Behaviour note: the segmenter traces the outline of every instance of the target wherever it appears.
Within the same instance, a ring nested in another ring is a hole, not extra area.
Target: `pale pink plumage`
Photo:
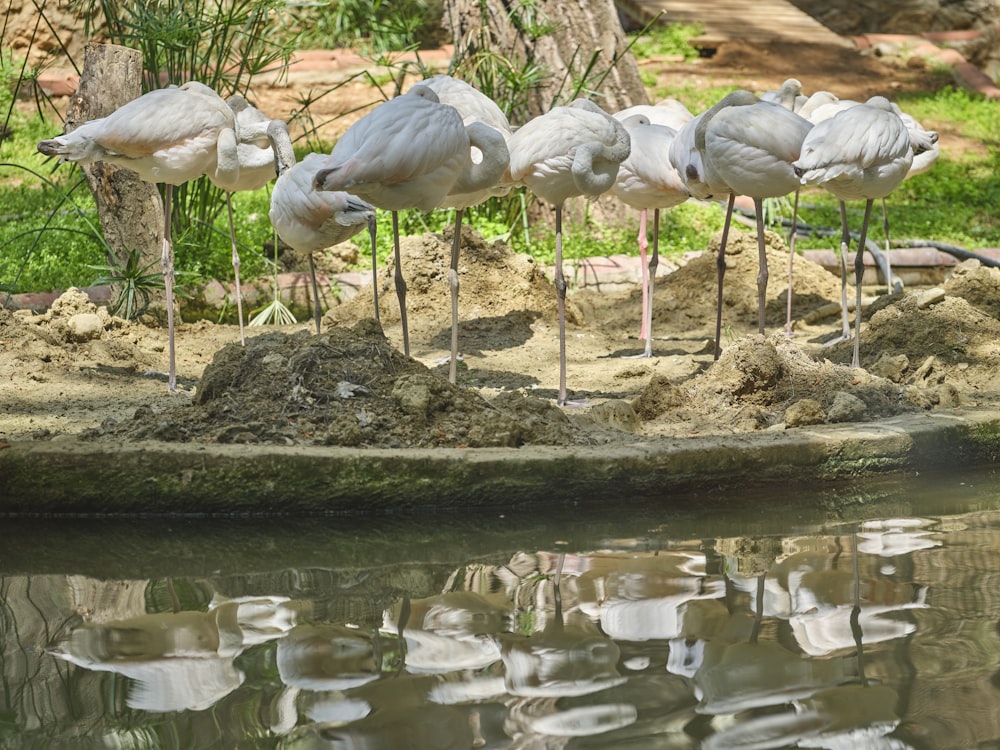
[[[278,237],[295,250],[306,254],[309,262],[314,300],[314,317],[316,332],[321,331],[321,307],[314,263],[312,253],[337,245],[349,239],[367,226],[372,233],[373,251],[375,207],[357,197],[342,191],[314,190],[315,173],[326,164],[327,156],[314,153],[307,154],[301,161],[296,162],[286,124],[278,119],[269,125],[268,130],[278,175],[271,196],[269,217]]]
[[[816,125],[805,139],[801,156],[794,165],[802,184],[821,185],[840,201],[842,224],[841,242],[843,339],[850,336],[846,307],[846,254],[849,241],[845,202],[851,200],[865,200],[866,206],[855,260],[856,288],[855,327],[852,366],[860,365],[861,283],[864,268],[863,257],[872,203],[889,195],[905,177],[913,163],[911,137],[906,125],[885,97],[877,96],[860,105],[850,106]]]
[[[758,101],[750,92],[738,91],[725,97],[702,116],[695,130],[695,145],[700,154],[703,172],[700,178],[715,192],[721,184],[727,187],[730,197],[718,259],[718,290],[715,358],[721,354],[722,285],[725,268],[725,250],[735,195],[747,195],[754,199],[756,217],[759,261],[758,288],[758,331],[764,334],[766,294],[768,275],[763,219],[763,198],[783,196],[797,189],[798,181],[791,164],[799,155],[803,140],[812,126],[808,121],[779,104]]]

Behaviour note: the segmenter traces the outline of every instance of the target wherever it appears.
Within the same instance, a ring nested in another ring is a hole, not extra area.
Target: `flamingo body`
[[[512,186],[501,180],[509,166],[509,154],[507,143],[512,133],[507,117],[493,100],[464,81],[442,74],[423,80],[419,84],[433,91],[441,103],[454,107],[462,118],[470,143],[469,158],[449,192],[443,200],[440,206],[463,209],[477,205],[491,197],[508,194]]]
[[[831,192],[840,202],[842,229],[841,247],[843,339],[850,337],[846,308],[846,265],[845,256],[849,241],[845,202],[852,200],[864,200],[866,204],[855,260],[856,288],[855,331],[852,367],[860,365],[861,283],[864,269],[863,256],[872,203],[889,195],[907,175],[913,163],[913,150],[910,133],[902,119],[885,97],[877,96],[869,99],[866,103],[848,107],[816,125],[803,143],[802,155],[793,165],[803,184],[818,184]],[[887,283],[891,284],[891,277],[887,273]]]
[[[274,179],[276,174],[275,159],[270,141],[266,137],[251,137],[251,133],[267,127],[271,120],[262,112],[248,102],[240,95],[235,95],[226,100],[235,116],[237,138],[236,147],[236,157],[238,165],[238,174],[228,180],[227,184],[218,186],[230,192],[258,190]]]
[[[713,171],[729,186],[731,192],[756,198],[778,197],[793,192],[800,182],[791,165],[799,156],[803,141],[813,125],[807,120],[775,103],[760,102],[746,107],[735,106],[722,109],[710,121],[705,131],[705,153]]]
[[[557,107],[531,120],[515,132],[509,140],[510,165],[505,180],[524,185],[555,207],[555,285],[557,293],[559,331],[559,383],[557,403],[563,405],[567,403],[565,305],[567,285],[562,267],[562,212],[564,201],[573,196],[596,197],[614,185],[621,162],[627,158],[631,148],[629,134],[623,125],[594,104],[586,100],[576,100],[571,105]]]
[[[616,180],[610,191],[631,207],[639,209],[670,208],[687,200],[689,193],[680,175],[669,158],[669,149],[676,135],[676,131],[668,127],[651,123],[644,115],[634,115],[623,122],[630,138],[631,148],[629,155],[620,165]]]
[[[481,122],[499,131],[509,134],[511,130],[508,118],[493,100],[468,83],[448,75],[441,74],[422,80],[419,85],[423,85],[435,92],[440,102],[454,107],[461,115],[466,125],[476,121]]]
[[[841,200],[862,200],[883,198],[893,191],[909,171],[913,158],[909,132],[902,120],[885,97],[873,97],[865,104],[850,107],[816,125],[803,143],[801,157],[795,161],[795,167],[800,173],[801,184],[817,184],[823,186]]]
[[[699,114],[679,129],[670,148],[669,157],[684,181],[691,195],[698,200],[706,200],[719,195],[728,195],[733,192],[719,173],[715,172],[706,158],[705,132],[707,124],[722,110],[728,107],[748,106],[756,103],[760,100],[749,91],[739,90],[729,94],[710,108]]]
[[[482,187],[482,171],[471,166],[472,141],[461,116],[453,106],[441,103],[437,94],[429,86],[417,84],[405,93],[380,105],[351,126],[334,147],[324,166],[313,178],[316,190],[343,190],[356,195],[378,207],[392,212],[394,241],[395,283],[400,310],[404,353],[409,356],[409,341],[405,302],[406,284],[402,274],[397,211],[407,209],[430,211],[442,205],[461,178],[463,191],[471,192]],[[477,138],[480,132],[474,125],[490,131],[487,126],[476,123],[471,127]]]
[[[39,142],[37,148],[42,154],[59,156],[61,161],[72,161],[82,164],[104,161],[135,171],[143,181],[164,184],[164,231],[161,256],[168,323],[168,391],[177,391],[174,329],[174,299],[173,288],[175,276],[171,230],[172,187],[206,175],[219,185],[234,184],[238,178],[236,119],[233,109],[209,87],[197,82],[189,82],[181,86],[151,91],[124,105],[106,117],[84,123],[70,133]]]
[[[798,179],[790,163],[798,157],[804,137],[812,127],[808,121],[779,104],[760,101],[748,91],[739,91],[729,94],[705,113],[695,128],[694,141],[702,162],[701,180],[714,189],[723,184],[730,194],[722,239],[717,257],[718,285],[715,359],[721,355],[722,292],[725,269],[725,249],[736,194],[747,195],[754,198],[759,260],[758,286],[758,331],[764,334],[766,295],[768,273],[763,218],[763,199],[785,195],[798,188]]]
[[[59,156],[61,160],[85,164],[101,161],[132,169],[146,182],[179,185],[204,175],[225,179],[219,171],[219,135],[235,131],[235,115],[223,99],[208,87],[195,81],[181,86],[155,90],[127,103],[108,116],[84,123],[71,132],[39,143],[38,148],[43,154]]]
[[[344,190],[363,198],[377,207],[392,211],[411,209],[430,211],[438,207],[450,191],[468,159],[470,144],[462,118],[454,107],[442,104],[428,87],[413,86],[406,94],[383,103],[352,125],[338,141],[327,160],[326,166],[315,174],[315,188],[322,190]]]
[[[580,196],[595,197],[609,190],[616,180],[620,163],[628,156],[630,147],[628,134],[621,125],[590,101],[578,100],[568,106],[555,107],[547,113],[531,120],[514,133],[509,143],[510,155],[510,178],[516,183],[522,184],[544,200],[553,204],[563,204],[569,197]]]
[[[456,209],[449,275],[452,311],[451,349],[449,364],[449,382],[457,382],[458,342],[458,301],[460,281],[458,269],[461,240],[461,226],[465,209],[477,205],[490,198],[507,194],[513,186],[502,179],[509,167],[509,152],[507,142],[511,135],[511,129],[506,116],[493,100],[466,82],[447,75],[438,75],[424,80],[419,84],[432,90],[441,103],[454,107],[458,112],[466,129],[470,144],[467,161],[451,189],[440,205]]]
[[[301,161],[296,162],[286,124],[276,119],[267,128],[273,151],[272,159],[278,175],[271,196],[269,217],[278,237],[294,249],[308,255],[314,299],[314,319],[317,334],[321,329],[321,317],[318,287],[312,253],[344,242],[368,226],[372,234],[373,253],[375,208],[359,198],[341,191],[318,191],[313,188],[316,173],[326,162],[326,156],[313,153],[307,154]]]
[[[622,119],[619,112],[615,119],[621,119],[629,135],[631,147],[629,155],[620,165],[616,181],[610,190],[626,204],[640,211],[640,225],[638,239],[642,272],[642,321],[639,336],[647,342],[642,356],[652,356],[651,310],[658,257],[659,211],[683,203],[690,195],[681,177],[669,158],[669,150],[677,132],[669,127],[651,123],[649,117],[638,113]],[[646,235],[646,221],[649,208],[654,210],[653,255],[648,266],[646,262],[648,243]]]
[[[348,240],[364,228],[375,213],[374,207],[356,196],[340,191],[315,191],[312,186],[315,174],[325,163],[325,155],[311,153],[279,175],[272,192],[269,216],[278,236],[291,247],[301,252],[312,252],[329,248]]]

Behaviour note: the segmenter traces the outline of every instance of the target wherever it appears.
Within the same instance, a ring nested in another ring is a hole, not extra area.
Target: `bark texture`
[[[648,101],[635,59],[627,49],[628,44],[612,0],[541,0],[528,4],[519,4],[504,0],[447,0],[445,19],[455,43],[456,66],[486,49],[513,62],[516,69],[525,70],[535,65],[546,73],[539,84],[532,87],[509,115],[515,125],[578,97],[590,98],[609,112]]]
[[[109,163],[98,162],[82,168],[96,203],[103,233],[111,252],[110,263],[123,262],[130,250],[141,249],[143,265],[160,260],[164,228],[162,202],[157,187],[140,179],[135,172]],[[108,116],[121,106],[142,95],[142,54],[137,50],[112,44],[91,44],[86,47],[84,66],[77,91],[70,99],[67,110],[65,131],[70,132],[86,121]]]

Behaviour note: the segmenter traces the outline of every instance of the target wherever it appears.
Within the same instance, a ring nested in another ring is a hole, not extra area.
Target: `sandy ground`
[[[662,264],[656,287],[653,358],[639,358],[640,289],[611,294],[584,290],[570,296],[567,383],[577,406],[557,408],[558,352],[555,290],[542,268],[502,244],[489,244],[466,226],[461,260],[460,349],[462,358],[457,387],[447,382],[450,310],[446,272],[451,235],[410,237],[404,242],[403,269],[407,279],[412,358],[405,358],[390,268],[380,269],[381,327],[374,323],[371,287],[326,314],[323,334],[316,336],[309,325],[251,330],[246,347],[240,346],[237,328],[203,322],[181,325],[176,337],[179,380],[186,393],[168,394],[165,381],[167,335],[162,327],[113,319],[72,289],[44,315],[0,310],[0,440],[50,440],[75,435],[103,441],[150,439],[215,443],[375,446],[495,446],[596,444],[782,429],[828,422],[872,421],[899,413],[947,407],[996,405],[1000,388],[1000,272],[968,261],[939,289],[909,289],[901,296],[867,288],[861,369],[850,369],[851,343],[828,344],[840,334],[840,280],[818,266],[797,258],[793,289],[794,335],[784,335],[788,252],[781,238],[769,234],[768,335],[757,335],[756,240],[736,230],[727,253],[722,358],[713,362],[717,244],[670,273]],[[757,50],[731,44],[707,63],[658,65],[657,75],[736,83],[759,90],[777,87],[793,68],[808,91],[829,87],[848,98],[940,85],[940,75],[912,64],[894,66],[846,51]],[[260,92],[261,107],[277,112],[293,88]],[[941,133],[944,148],[981,148]]]
[[[450,309],[446,271],[451,237],[428,235],[406,239],[402,263],[408,279],[412,358],[403,357],[398,311],[389,267],[380,274],[381,327],[374,322],[371,287],[326,314],[323,335],[314,334],[309,325],[251,330],[246,347],[239,345],[237,328],[202,322],[180,326],[177,336],[179,379],[189,394],[168,394],[164,381],[166,330],[108,317],[79,291],[66,292],[45,316],[0,311],[0,435],[9,439],[51,439],[79,433],[93,440],[139,440],[402,447],[600,444],[648,439],[748,432],[830,422],[869,421],[901,413],[942,407],[995,405],[1000,389],[1000,272],[968,261],[940,288],[871,298],[861,335],[862,369],[850,369],[851,342],[825,345],[840,333],[838,278],[801,258],[796,264],[793,337],[784,335],[787,251],[778,235],[769,235],[768,336],[755,334],[757,255],[754,237],[737,230],[727,254],[722,357],[714,362],[715,247],[658,280],[655,302],[653,358],[639,358],[640,290],[615,294],[585,291],[571,296],[567,349],[570,397],[582,404],[561,409],[554,405],[559,374],[555,287],[532,260],[466,229],[461,267],[459,383],[447,382]]]

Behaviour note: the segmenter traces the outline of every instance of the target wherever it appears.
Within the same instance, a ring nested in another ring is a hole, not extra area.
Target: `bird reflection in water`
[[[141,615],[126,619],[84,624],[59,637],[49,650],[52,655],[89,670],[114,672],[135,680],[126,702],[130,707],[155,712],[206,709],[244,683],[245,674],[234,666],[234,659],[251,645],[282,637],[292,626],[296,615],[285,597],[259,597],[228,600],[213,605],[207,612],[187,611]]]

